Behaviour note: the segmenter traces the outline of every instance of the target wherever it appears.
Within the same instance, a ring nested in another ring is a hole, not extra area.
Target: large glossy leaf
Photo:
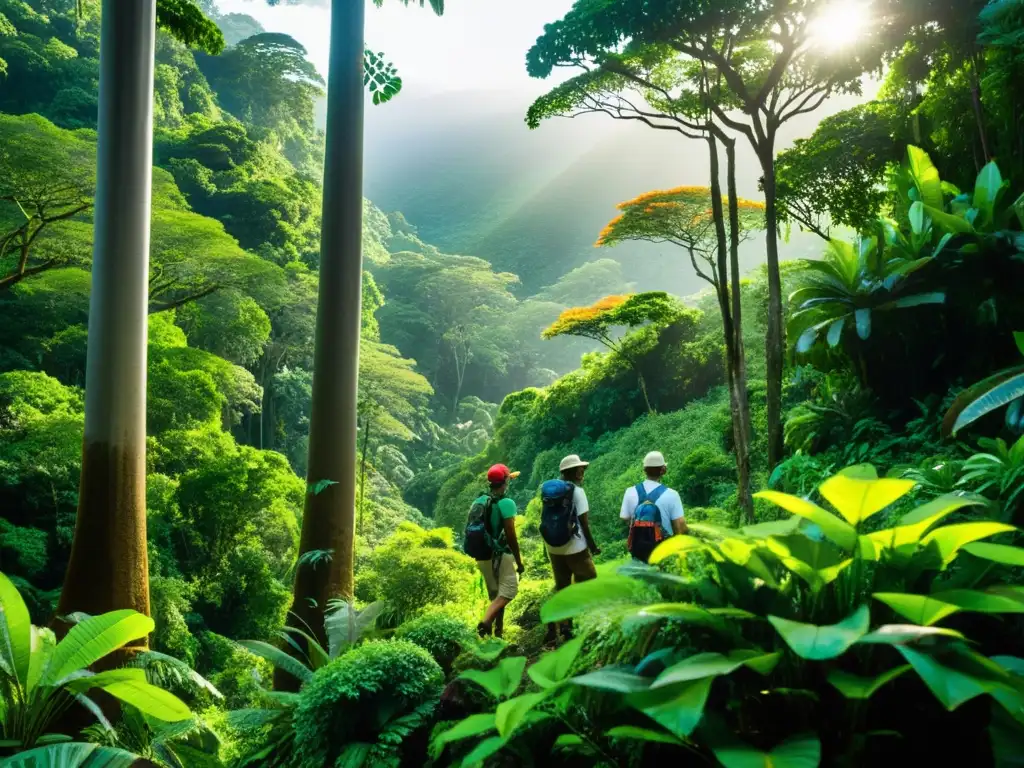
[[[872,330],[872,316],[870,308],[858,308],[855,312],[855,325],[858,336],[861,340],[866,340],[870,337]]]
[[[23,687],[28,684],[32,645],[32,627],[28,609],[14,585],[4,574],[0,573],[0,669],[4,669],[9,674],[13,674]]]
[[[2,764],[4,768],[78,768],[86,765],[90,768],[130,768],[139,758],[132,753],[111,747],[104,747],[96,744],[75,742],[44,746],[23,752],[5,760]]]
[[[941,209],[944,203],[940,177],[938,171],[925,151],[911,144],[907,149],[908,161],[908,168],[921,200],[925,205]]]
[[[978,175],[975,183],[973,199],[973,206],[978,209],[986,211],[989,217],[991,217],[995,203],[1003,187],[1004,182],[997,164],[991,160],[981,171]]]
[[[944,601],[935,596],[900,593],[873,593],[874,598],[890,606],[895,612],[918,625],[930,626],[943,618],[960,610],[958,605]]]
[[[956,557],[960,548],[969,543],[1001,533],[1017,530],[1012,526],[990,521],[961,523],[945,526],[927,534],[921,541],[922,547],[935,547],[944,565],[951,563]]]
[[[719,618],[703,608],[691,603],[659,603],[641,607],[636,612],[636,616],[644,618],[663,618],[692,623],[698,623],[713,626],[721,626],[722,622]]]
[[[847,551],[852,551],[857,542],[857,534],[855,529],[847,523],[818,506],[810,502],[795,496],[774,491],[763,491],[755,494],[755,498],[766,500],[817,525],[825,536]]]
[[[431,749],[436,759],[447,744],[487,733],[496,730],[496,722],[494,713],[473,714],[460,721],[451,728],[437,735],[432,741]]]
[[[475,682],[496,698],[503,698],[511,696],[519,688],[527,661],[526,657],[518,656],[505,658],[494,668],[490,670],[468,670],[459,675],[459,678]]]
[[[567,642],[556,650],[545,654],[527,670],[529,677],[540,687],[544,689],[552,688],[565,680],[582,647],[585,637],[581,636]]]
[[[611,604],[631,599],[636,595],[637,589],[636,581],[620,576],[606,576],[574,584],[557,592],[542,605],[541,618],[544,623],[554,623],[566,620]]]
[[[835,658],[843,654],[850,646],[867,633],[870,623],[870,613],[867,605],[862,605],[852,614],[838,624],[822,626],[792,621],[771,615],[767,618],[794,653],[803,658],[811,660],[822,660]]]
[[[740,529],[741,533],[748,537],[756,539],[763,539],[770,536],[783,537],[797,533],[801,522],[800,517],[791,517],[785,519],[765,522],[743,527]]]
[[[938,208],[925,205],[925,211],[932,220],[934,226],[944,233],[967,234],[974,231],[972,224],[965,218],[944,212]]]
[[[255,655],[268,661],[277,668],[291,675],[304,684],[313,678],[313,671],[300,661],[283,650],[263,641],[243,640],[237,643]]]
[[[821,745],[819,740],[814,734],[806,734],[791,737],[767,753],[745,744],[734,744],[713,749],[715,756],[725,768],[818,768],[821,760]]]
[[[861,644],[879,644],[896,646],[909,644],[925,640],[933,641],[939,638],[961,640],[966,639],[959,631],[946,628],[930,626],[889,624],[891,625],[884,625],[860,638],[857,642]]]
[[[694,537],[686,535],[676,535],[670,537],[658,545],[651,554],[649,561],[652,565],[660,562],[672,556],[693,551],[700,551],[706,549],[708,545],[704,542]]]
[[[652,680],[648,677],[643,677],[634,673],[630,668],[620,667],[603,667],[592,672],[572,678],[571,682],[577,685],[607,691],[628,694],[646,690],[650,687]]]
[[[187,706],[174,695],[148,682],[144,670],[135,668],[126,668],[101,672],[94,675],[77,679],[66,684],[69,689],[82,692],[95,688],[100,688],[114,697],[131,705],[146,715],[167,722],[177,722],[190,719],[192,714]]]
[[[871,478],[856,471],[844,470],[825,481],[819,488],[821,495],[854,527],[884,509],[911,491],[914,486],[914,481],[888,478]]]
[[[934,593],[934,598],[955,605],[964,610],[986,613],[1024,613],[1024,599],[1015,598],[1012,594],[1003,594],[964,589]]]
[[[525,694],[505,701],[499,704],[495,713],[495,721],[500,736],[507,739],[523,721],[533,708],[544,701],[549,695],[549,691]]]
[[[713,678],[704,678],[697,680],[673,685],[632,694],[626,699],[630,705],[642,712],[669,732],[679,738],[684,738],[690,735],[701,720],[713,680]]]
[[[466,766],[477,766],[482,765],[487,759],[500,751],[506,745],[506,740],[499,736],[492,736],[482,741],[463,759],[462,764]]]
[[[32,650],[29,669],[29,675],[25,690],[30,694],[37,686],[49,664],[57,644],[54,633],[47,628],[43,628],[32,626]]]
[[[903,665],[884,672],[874,677],[866,678],[855,675],[839,670],[832,670],[828,675],[828,682],[838,689],[846,698],[855,699],[868,699],[879,689],[887,683],[910,669],[910,665]]]
[[[994,689],[991,682],[942,664],[932,656],[902,645],[896,648],[912,666],[922,680],[947,710],[952,711],[970,699],[990,692]]]
[[[679,745],[683,743],[681,740],[665,732],[634,726],[617,726],[605,732],[605,736],[612,738],[671,744]]]
[[[730,674],[744,665],[763,674],[769,674],[781,658],[781,653],[760,653],[756,651],[735,650],[726,655],[715,653],[699,653],[669,667],[660,674],[652,685],[652,688],[658,688],[678,683]]]
[[[132,610],[125,609],[111,612],[88,618],[74,625],[66,636],[58,644],[43,679],[44,684],[52,685],[61,681],[72,673],[86,668],[130,642],[146,637],[153,631],[155,624],[151,618]]]
[[[970,387],[958,396],[943,419],[942,431],[944,435],[955,435],[962,429],[989,413],[1008,404],[1024,395],[1024,366],[1018,366],[995,374]]]

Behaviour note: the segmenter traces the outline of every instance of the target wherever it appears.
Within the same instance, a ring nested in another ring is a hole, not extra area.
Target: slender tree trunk
[[[766,232],[766,257],[768,277],[768,298],[766,343],[768,468],[770,472],[781,460],[783,453],[782,396],[782,383],[785,343],[785,329],[783,321],[782,293],[778,245],[778,219],[776,199],[776,183],[774,163],[774,136],[770,136],[758,150],[764,181]]]
[[[292,610],[324,642],[324,613],[329,599],[353,597],[353,574],[357,431],[356,425],[362,276],[361,239],[362,232],[363,62],[365,14],[363,2],[332,0],[332,10],[322,234],[309,448],[308,482],[327,480],[335,482],[318,494],[307,493],[304,513],[299,556],[313,550],[334,549],[329,567],[297,569]],[[295,684],[286,674],[275,677],[275,684],[284,687]]]
[[[78,611],[93,614],[128,608],[149,615],[145,477],[148,284],[152,156],[152,105],[156,0],[104,0],[102,5],[97,187],[94,226],[94,243],[86,373],[85,425],[79,503],[71,554],[58,608],[58,617]]]
[[[358,508],[359,506],[358,534],[363,535],[364,506],[367,454],[371,430],[373,421],[372,416],[368,415],[364,420],[364,430],[362,447],[360,459],[359,499]]]
[[[747,386],[745,353],[742,331],[742,303],[739,255],[740,230],[736,176],[735,139],[726,141],[729,220],[730,283],[731,289],[733,342],[731,352],[733,356],[733,382],[737,412],[736,434],[737,438],[736,454],[737,458],[739,504],[747,523],[755,523],[751,485],[751,462],[750,453],[752,438],[752,423]]]

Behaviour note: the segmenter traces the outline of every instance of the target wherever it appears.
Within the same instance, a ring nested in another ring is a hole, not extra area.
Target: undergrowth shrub
[[[446,673],[450,672],[454,661],[465,649],[477,641],[473,627],[463,619],[441,609],[435,609],[400,626],[395,634],[396,638],[409,641],[427,651]]]
[[[335,764],[353,743],[368,744],[371,756],[380,762],[400,754],[403,741],[414,731],[427,723],[442,690],[444,673],[427,651],[406,640],[371,641],[355,648],[319,670],[303,688],[293,717],[295,740],[295,765],[299,768],[321,768]]]

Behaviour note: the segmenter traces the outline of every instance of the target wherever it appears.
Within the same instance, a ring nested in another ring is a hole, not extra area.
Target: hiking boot
[[[480,638],[485,638],[491,636],[491,626],[481,621],[477,626],[477,631]]]

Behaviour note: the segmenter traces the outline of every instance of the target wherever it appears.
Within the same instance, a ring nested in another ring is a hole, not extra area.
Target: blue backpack
[[[653,551],[661,541],[668,537],[662,525],[661,511],[657,504],[662,495],[668,490],[666,486],[660,485],[648,494],[642,482],[635,487],[638,497],[638,503],[631,522],[627,544],[627,548],[634,558],[646,563]]]
[[[578,518],[574,502],[575,487],[573,483],[559,479],[544,482],[541,487],[542,510],[539,529],[542,537],[548,545],[558,547],[566,545],[579,531]]]

